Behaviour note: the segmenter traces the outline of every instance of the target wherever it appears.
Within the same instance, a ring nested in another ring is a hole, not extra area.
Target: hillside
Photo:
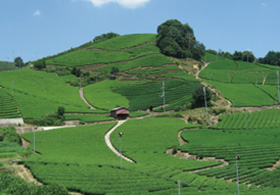
[[[278,103],[277,74],[278,67],[267,65],[250,63],[246,62],[236,61],[231,60],[221,57],[217,57],[211,54],[207,53],[205,57],[206,61],[212,61],[199,75],[203,80],[218,89],[224,97],[231,101],[234,106],[239,107],[254,106],[252,107],[274,105]]]
[[[136,34],[119,36],[96,44],[91,42],[65,52],[46,58],[46,68],[38,72],[33,65],[17,70],[0,72],[0,118],[16,118],[21,117],[28,122],[57,111],[58,107],[65,107],[65,120],[79,120],[80,124],[74,127],[46,131],[42,131],[40,126],[36,131],[22,134],[25,144],[30,148],[23,154],[28,155],[20,162],[32,172],[35,181],[45,184],[59,184],[65,186],[68,191],[76,193],[105,195],[138,194],[164,195],[169,194],[236,194],[238,187],[243,194],[279,194],[280,160],[279,146],[280,115],[278,103],[277,72],[279,67],[230,60],[217,55],[207,53],[200,62],[190,59],[180,59],[168,57],[162,54],[156,45],[156,34]],[[192,109],[193,91],[201,85],[200,81],[215,93],[212,97],[212,104],[208,105],[208,120],[204,108]],[[108,115],[108,110],[121,106],[128,107],[131,112],[130,119],[118,121]],[[218,101],[225,97],[230,103],[225,105]],[[131,158],[132,162],[126,161],[124,157]],[[235,158],[240,154],[240,160]],[[239,175],[237,180],[237,170]]]
[[[160,53],[159,49],[155,46],[155,34],[127,35],[117,37],[95,44],[88,44],[84,47],[67,52],[65,54],[51,57],[46,61],[47,67],[52,72],[63,67],[75,67],[90,75],[94,78],[94,75],[109,75],[109,77],[104,81],[89,85],[83,89],[85,98],[95,108],[106,110],[111,109],[117,106],[124,106],[129,107],[132,111],[143,110],[153,107],[157,111],[163,111],[162,104],[163,104],[162,91],[163,82],[165,82],[165,94],[166,110],[173,110],[190,103],[192,100],[192,92],[199,83],[195,78],[187,74],[168,58]],[[82,113],[99,112],[103,112],[89,109],[79,96],[79,87],[71,87],[67,83],[77,83],[78,86],[83,82],[83,76],[80,79],[70,74],[70,70],[65,76],[57,76],[53,73],[40,72],[24,68],[20,70],[10,72],[0,73],[0,84],[3,88],[2,90],[11,95],[18,105],[20,113],[24,119],[33,118],[39,118],[49,113],[56,111],[59,106],[64,106],[67,113],[76,112]],[[113,75],[115,80],[107,81],[112,76],[111,72],[113,68],[118,68],[118,73]],[[114,100],[115,95],[120,98]]]

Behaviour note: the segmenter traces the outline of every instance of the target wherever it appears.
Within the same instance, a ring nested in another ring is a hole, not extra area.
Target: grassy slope
[[[106,41],[98,43],[99,44],[94,44],[88,47],[89,48],[98,48],[108,50],[118,50],[127,48],[135,46],[148,42],[156,42],[156,35],[154,34],[133,34],[129,35],[119,36],[113,39],[110,39]]]
[[[201,72],[199,76],[205,80],[205,81],[214,86],[222,93],[222,95],[234,103],[235,106],[252,106],[275,105],[275,91],[272,92],[271,88],[268,84],[276,83],[276,74],[275,67],[260,64],[256,64],[244,62],[236,61],[236,62],[219,56],[215,58],[215,56],[210,54],[206,54],[206,59],[210,59],[211,63]],[[265,85],[262,85],[267,74]]]
[[[90,111],[85,103],[84,103],[79,96],[78,88],[72,87],[67,84],[61,77],[57,77],[55,74],[36,71],[31,70],[27,69],[20,69],[20,70],[5,72],[0,72],[0,83],[4,88],[1,90],[5,90],[7,93],[12,94],[15,100],[19,106],[21,112],[24,118],[38,118],[48,113],[57,111],[58,106],[64,106],[67,112]]]

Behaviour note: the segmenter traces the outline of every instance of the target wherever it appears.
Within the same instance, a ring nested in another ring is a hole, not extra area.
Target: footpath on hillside
[[[111,142],[110,137],[111,134],[120,126],[128,120],[120,120],[115,126],[106,133],[104,137],[105,139],[106,145],[117,155],[129,162],[134,163],[136,163],[133,160],[127,157],[122,154],[115,148]]]

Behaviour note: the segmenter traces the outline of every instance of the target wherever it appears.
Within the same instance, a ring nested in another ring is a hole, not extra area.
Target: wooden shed
[[[110,111],[110,116],[118,119],[127,119],[125,118],[129,117],[129,109],[128,109],[124,107],[118,107],[116,108],[115,108]]]

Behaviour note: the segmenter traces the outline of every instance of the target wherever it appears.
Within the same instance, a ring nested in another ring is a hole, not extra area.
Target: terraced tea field
[[[278,100],[277,95],[278,93],[276,88],[277,86],[277,75],[276,71],[277,67],[273,66],[231,60],[224,58],[220,56],[215,58],[215,56],[211,54],[206,54],[205,59],[212,61],[199,75],[204,81],[212,85],[221,92],[222,95],[229,100],[237,107],[256,106],[272,105],[277,104]]]
[[[279,129],[260,129],[237,130],[213,130],[205,129],[184,131],[182,136],[190,143],[177,148],[183,151],[203,157],[208,156],[223,159],[229,162],[229,165],[221,168],[211,169],[197,172],[196,174],[219,178],[232,181],[236,181],[236,169],[235,165],[236,161],[235,159],[236,155],[240,155],[241,159],[238,161],[240,182],[244,183],[264,186],[275,187],[279,186],[279,179],[275,179],[279,177],[279,168],[274,166],[280,159],[279,147],[280,147],[278,138],[279,134]]]
[[[49,113],[56,112],[59,106],[64,106],[67,112],[92,112],[82,100],[79,95],[79,88],[70,86],[61,77],[57,77],[54,73],[50,73],[42,72],[26,69],[20,69],[20,70],[5,72],[0,72],[0,85],[4,87],[0,89],[2,94],[5,93],[12,98],[9,98],[14,100],[18,106],[23,118],[38,118],[44,115]],[[15,104],[11,99],[9,104]],[[7,101],[5,105],[8,105]]]
[[[212,128],[225,129],[231,129],[229,130],[238,129],[265,129],[276,128],[280,128],[280,122],[279,118],[280,114],[280,110],[278,109],[266,109],[268,110],[264,110],[256,112],[250,112],[252,113],[247,112],[243,113],[239,113],[223,115],[222,115],[220,119],[222,121]]]
[[[268,163],[264,167],[268,167],[273,164],[278,153],[274,153],[271,158],[265,158],[260,163],[250,164],[250,159],[254,152],[260,151],[257,156],[259,157],[266,151],[277,151],[277,144],[272,142],[278,140],[273,136],[261,143],[265,146],[269,146],[268,150],[260,150],[260,147],[253,147],[258,140],[253,139],[253,135],[264,131],[253,132],[246,137],[252,147],[246,145],[245,138],[240,141],[241,146],[227,145],[229,139],[236,140],[231,133],[225,133],[221,131],[207,130],[185,130],[182,136],[190,142],[182,146],[178,146],[178,130],[192,127],[180,119],[172,118],[151,118],[147,119],[127,121],[113,132],[111,139],[115,148],[119,148],[118,132],[124,132],[121,141],[123,154],[133,159],[137,163],[130,163],[124,160],[122,162],[123,169],[120,169],[120,158],[107,148],[104,139],[104,135],[115,123],[64,129],[36,133],[36,149],[39,153],[31,156],[25,161],[25,165],[29,167],[37,178],[44,183],[59,183],[65,185],[69,190],[97,194],[178,194],[178,179],[180,179],[180,189],[182,194],[236,194],[237,187],[236,183],[211,177],[210,172],[217,171],[221,174],[229,171],[228,178],[235,179],[234,165],[235,152],[239,152],[242,157],[240,164],[240,172],[243,182],[248,181],[244,178],[250,170],[253,176],[249,179],[257,178],[261,172],[269,173],[260,165],[264,162]],[[164,152],[173,146],[177,146],[177,149],[186,150],[195,154],[211,156],[216,155],[214,148],[218,147],[220,156],[231,163],[227,167],[211,169],[193,174],[188,171],[219,165],[219,162],[211,161],[201,161],[176,158]],[[240,190],[246,194],[272,194],[280,191],[275,188],[257,188],[254,184],[249,188],[244,184],[240,184]],[[32,133],[23,135],[32,145]],[[220,132],[223,139],[218,139],[214,132]],[[250,150],[246,153],[244,147]],[[276,130],[269,132],[276,134]],[[223,149],[219,146],[224,146],[228,146]],[[205,142],[207,146],[213,146],[213,148],[206,147]],[[252,173],[256,173],[255,178]]]
[[[18,111],[18,107],[12,96],[7,93],[1,87],[0,90],[0,118],[20,118],[20,113]]]

